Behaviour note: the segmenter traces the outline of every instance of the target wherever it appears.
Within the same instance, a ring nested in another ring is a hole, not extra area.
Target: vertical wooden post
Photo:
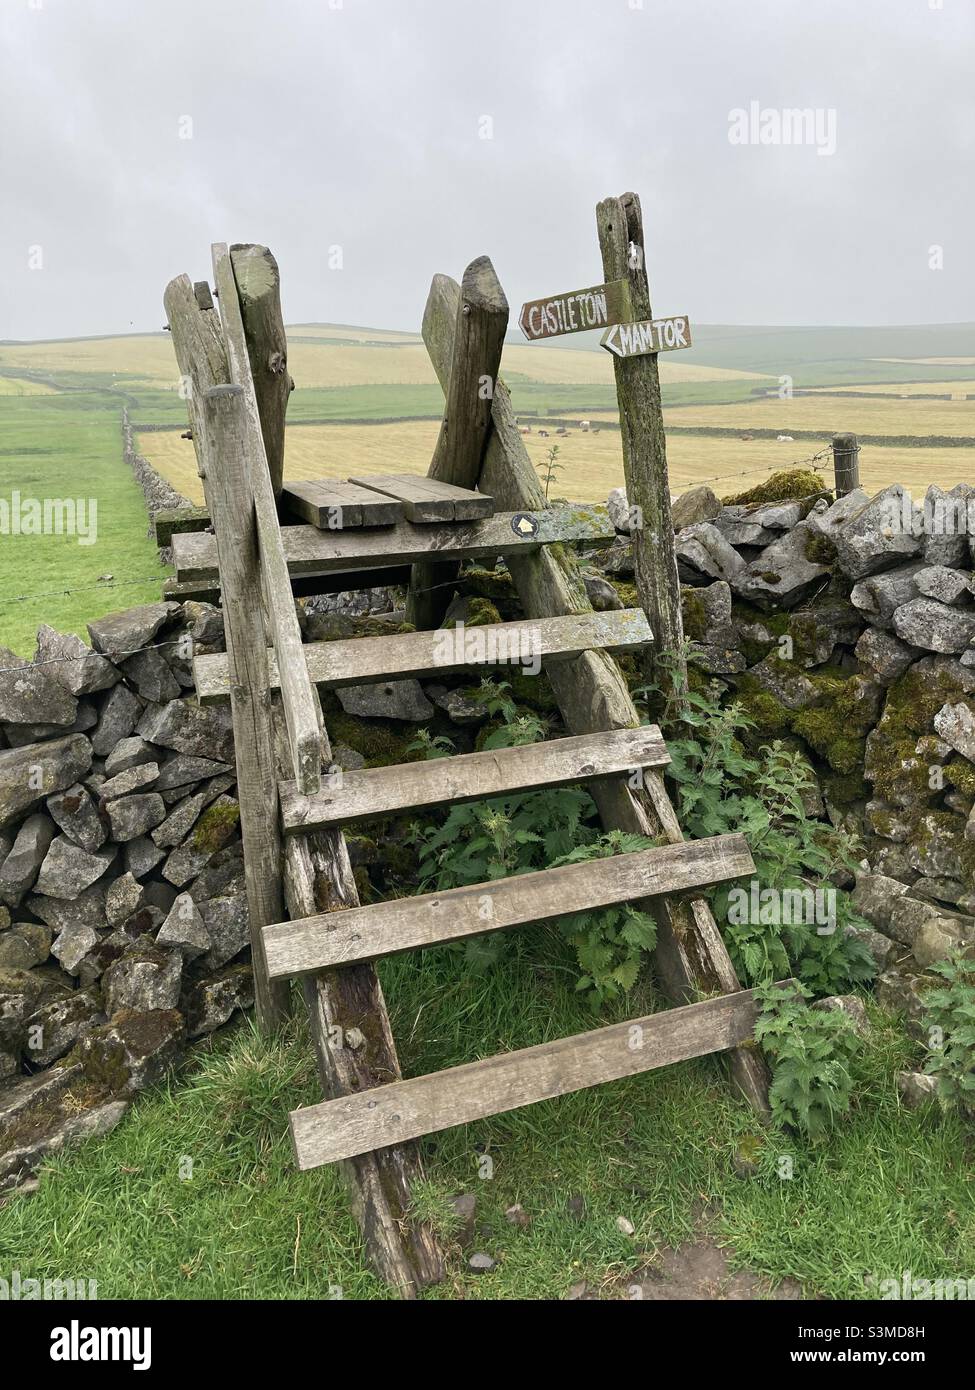
[[[293,384],[287,366],[287,343],[280,301],[279,269],[275,258],[267,247],[250,244],[236,244],[230,247],[230,257],[237,289],[271,483],[275,499],[279,496],[282,485],[284,459],[285,415]]]
[[[859,487],[859,468],[858,461],[859,447],[856,435],[852,433],[840,433],[833,437],[832,443],[835,483],[835,494],[838,499]]]
[[[680,700],[687,689],[680,588],[677,568],[657,359],[656,354],[624,358],[613,356],[619,406],[626,491],[631,512],[636,586],[656,639],[651,659],[656,679],[667,695]],[[605,280],[627,280],[633,320],[652,319],[640,203],[637,194],[627,193],[618,198],[608,198],[597,204],[596,219]],[[665,653],[675,665],[662,668],[657,658]]]
[[[483,255],[472,262],[464,272],[455,328],[454,343],[442,425],[428,474],[432,478],[471,490],[477,486],[490,429],[494,393],[510,308],[489,258]],[[431,629],[440,623],[450,599],[450,581],[457,573],[457,564],[424,562],[413,565],[406,617],[420,629]]]
[[[284,918],[283,853],[279,823],[270,686],[264,629],[254,499],[244,472],[248,455],[247,424],[243,391],[236,385],[218,385],[207,390],[202,402],[203,464],[218,553],[229,670],[235,753],[257,1019],[260,1027],[269,1031],[286,1015],[289,995],[287,983],[268,981],[261,929]]]

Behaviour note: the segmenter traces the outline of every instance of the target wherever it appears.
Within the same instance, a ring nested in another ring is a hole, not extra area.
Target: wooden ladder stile
[[[416,1140],[440,1130],[694,1057],[727,1051],[737,1083],[757,1111],[766,1107],[764,1063],[751,1043],[757,1007],[751,991],[741,989],[703,892],[755,871],[746,841],[738,834],[685,842],[662,776],[669,757],[658,727],[640,724],[615,654],[647,651],[654,639],[643,608],[594,613],[572,554],[572,542],[607,543],[617,534],[603,507],[547,508],[518,433],[506,388],[496,373],[508,305],[486,257],[469,266],[464,291],[445,276],[434,277],[422,332],[449,403],[429,480],[370,474],[284,485],[281,525],[276,497],[283,454],[283,390],[275,378],[268,397],[255,387],[253,323],[246,324],[234,269],[238,252],[251,275],[274,260],[265,248],[213,246],[213,267],[221,312],[183,276],[167,288],[166,303],[180,370],[192,380],[189,409],[208,511],[166,518],[163,532],[174,553],[177,590],[218,594],[224,609],[228,651],[193,658],[200,704],[231,701],[254,968],[262,1023],[271,1026],[283,1016],[289,980],[303,990],[325,1100],[290,1114],[297,1166],[343,1163],[371,1265],[406,1298],[442,1275],[442,1256],[432,1232],[412,1215],[412,1193],[423,1172]],[[404,1081],[375,963],[382,958],[621,903],[634,903],[658,922],[658,973],[680,1007]],[[606,828],[636,832],[653,847],[451,890],[362,906],[342,828],[360,820],[579,783],[590,789]],[[332,774],[332,753],[318,692],[507,664],[526,642],[549,678],[567,731],[565,736],[526,746]],[[464,630],[426,630],[302,645],[294,594],[360,586],[364,575],[413,576],[412,616],[437,622],[461,562],[502,556],[512,576],[525,617],[473,629],[481,646],[466,647]],[[492,379],[487,408],[466,394],[485,368]],[[261,309],[286,352],[276,300]],[[430,577],[446,576],[447,596],[416,587]]]

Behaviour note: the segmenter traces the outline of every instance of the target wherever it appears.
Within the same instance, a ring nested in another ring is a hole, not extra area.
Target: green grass
[[[32,655],[37,626],[42,622],[87,638],[84,622],[108,612],[157,599],[165,572],[159,565],[157,548],[147,534],[148,523],[143,494],[122,457],[120,398],[105,394],[71,394],[3,399],[0,403],[0,496],[9,501],[15,489],[25,498],[97,498],[97,539],[93,545],[80,545],[76,536],[0,536],[0,642],[23,655]],[[116,576],[112,588],[98,582],[105,573]],[[159,575],[153,583],[132,584],[127,581]],[[44,594],[38,599],[21,603],[19,595]],[[78,589],[83,591],[65,595],[64,589]]]
[[[475,1245],[500,1261],[490,1275],[473,1275],[455,1251],[445,1282],[427,1298],[558,1299],[581,1278],[621,1298],[632,1273],[652,1265],[659,1249],[694,1237],[706,1207],[711,1235],[737,1249],[737,1261],[774,1279],[795,1276],[810,1296],[869,1298],[863,1275],[936,1277],[970,1273],[975,1252],[975,1218],[970,1147],[955,1121],[900,1110],[894,1073],[911,1059],[912,1046],[895,1023],[873,1009],[874,1034],[859,1060],[855,1109],[819,1147],[757,1129],[751,1113],[730,1095],[719,1059],[690,1062],[445,1132],[424,1142],[429,1183],[420,1195],[423,1210],[444,1217],[447,1194],[475,1191],[481,1230]],[[287,1110],[320,1098],[304,1024],[294,1024],[277,1041],[263,1042],[245,1023],[197,1051],[184,1081],[143,1098],[113,1135],[44,1167],[39,1193],[0,1206],[0,1270],[19,1268],[23,1277],[94,1277],[102,1298],[324,1298],[338,1285],[346,1298],[384,1299],[389,1292],[365,1269],[344,1189],[334,1168],[297,1174],[286,1135]],[[553,930],[536,928],[519,936],[496,970],[481,977],[460,975],[454,951],[440,950],[385,963],[382,972],[405,1071],[414,1074],[592,1027],[593,1019],[571,990],[570,955]],[[737,1177],[732,1161],[744,1142],[758,1150],[758,1175]],[[503,1211],[517,1201],[534,1217],[526,1231],[509,1225]],[[567,1204],[575,1193],[585,1196],[585,1218],[573,1219]],[[626,1006],[630,1016],[650,1006],[644,990]],[[791,1181],[776,1174],[782,1154],[794,1162]],[[619,1215],[636,1227],[632,1239],[619,1232]],[[478,1176],[486,1155],[494,1167],[490,1179]]]

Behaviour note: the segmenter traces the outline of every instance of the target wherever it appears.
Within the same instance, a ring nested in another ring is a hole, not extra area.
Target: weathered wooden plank
[[[160,548],[170,545],[173,534],[183,532],[206,531],[211,523],[210,513],[206,507],[187,507],[174,509],[163,509],[155,513],[154,522],[156,543]]]
[[[290,1115],[291,1132],[298,1168],[306,1170],[381,1146],[429,1134],[671,1064],[737,1047],[752,1038],[757,1011],[751,990],[746,990],[441,1071],[294,1111]]]
[[[500,513],[480,521],[439,527],[416,527],[406,521],[380,530],[363,530],[346,533],[320,531],[311,526],[286,526],[279,530],[290,574],[320,574],[359,567],[400,566],[431,557],[456,559],[493,557],[522,553],[555,542],[609,542],[617,534],[605,508],[586,505],[531,513],[535,530],[523,534],[513,529],[522,513]],[[207,580],[217,577],[216,554],[213,537],[202,533],[173,535],[174,558],[179,582]]]
[[[702,899],[690,903],[657,903],[658,941],[654,962],[664,987],[675,1000],[699,993],[737,990],[740,985],[708,904]],[[569,662],[553,664],[548,675],[567,728],[575,734],[634,725],[640,721],[618,663],[609,653],[590,651]],[[500,507],[533,511],[544,506],[544,497],[518,426],[508,390],[500,377],[496,384],[491,430],[480,483]],[[507,562],[527,616],[539,617],[592,611],[573,552],[563,547],[507,556]],[[642,789],[629,786],[623,778],[597,782],[590,788],[606,828],[619,828],[656,839],[662,832],[675,843],[683,838],[660,775],[649,771]],[[460,287],[449,276],[434,276],[423,317],[423,337],[442,387],[448,380]],[[758,1049],[744,1048],[733,1051],[730,1062],[735,1082],[755,1111],[767,1113],[768,1076]]]
[[[230,249],[231,262],[272,489],[275,498],[281,491],[285,442],[285,415],[293,384],[288,368],[287,343],[280,302],[279,268],[268,247],[252,244],[234,244]]]
[[[404,516],[404,509],[401,503],[392,498],[380,496],[371,490],[348,481],[326,479],[290,482],[283,487],[281,495],[282,506],[289,512],[302,518],[320,530],[339,531],[366,526],[381,526],[393,524]]]
[[[600,328],[635,317],[627,292],[626,278],[621,276],[607,283],[527,302],[523,304],[518,323],[528,341]]]
[[[214,275],[219,296],[230,379],[241,388],[247,429],[244,440],[246,446],[245,475],[254,499],[262,583],[278,664],[282,702],[288,727],[297,783],[309,794],[321,785],[321,713],[317,696],[309,680],[302,653],[302,640],[293,600],[273,491],[232,263],[225,243],[215,243],[212,248]],[[206,541],[212,554],[216,546],[215,538],[201,533],[173,538],[173,542]],[[204,578],[209,576],[194,574],[185,578]]]
[[[328,1098],[366,1091],[402,1076],[380,981],[372,964],[365,964],[340,971],[323,971],[306,977],[302,983],[322,1089]],[[344,1168],[370,1265],[402,1298],[414,1298],[420,1288],[442,1278],[442,1260],[433,1231],[415,1217],[412,1198],[413,1188],[425,1178],[417,1145],[409,1143],[355,1156]],[[315,835],[290,837],[285,843],[285,893],[291,919],[305,918],[325,911],[357,910],[359,901],[345,840],[340,831],[332,830]],[[290,757],[286,735],[277,740],[277,770],[282,774]],[[324,757],[331,759],[328,738],[323,737]]]
[[[491,425],[491,411],[509,313],[508,303],[489,257],[478,257],[467,266],[462,280],[442,423],[429,471],[429,478],[468,489],[477,487]],[[451,600],[458,567],[453,562],[422,563],[414,567],[407,599],[407,618],[419,628],[429,629],[439,626]]]
[[[215,385],[228,383],[230,379],[225,345],[219,319],[212,308],[204,309],[189,277],[184,274],[176,277],[168,284],[164,293],[164,306],[181,377],[181,395],[186,402],[198,472],[206,496],[207,482],[203,460],[203,440],[202,399],[208,389]]]
[[[755,871],[745,837],[733,834],[623,854],[420,896],[411,897],[264,927],[263,940],[271,978],[284,978],[442,944],[608,905],[688,891],[725,882]]]
[[[653,676],[666,692],[679,700],[687,690],[680,588],[675,550],[657,355],[613,356],[620,417],[625,484],[630,510],[637,589],[658,641],[650,664]],[[604,199],[595,209],[604,274],[626,280],[635,320],[652,320],[640,201],[636,194],[628,193],[621,197]]]
[[[652,725],[636,729],[619,730],[426,761],[341,772],[326,780],[317,794],[305,795],[290,781],[279,786],[283,827],[288,834],[348,823],[375,815],[397,813],[591,780],[644,768],[665,766],[670,759],[657,727]]]
[[[483,494],[424,476],[405,474],[397,475],[369,474],[351,476],[350,481],[374,492],[401,500],[406,519],[416,524],[439,522],[474,520],[492,515],[494,511],[493,499]]]
[[[527,666],[577,656],[580,652],[595,648],[616,651],[637,650],[652,642],[652,633],[642,608],[512,622],[423,632],[306,643],[303,650],[310,678],[319,689],[333,689],[370,682],[429,677],[504,663]],[[198,700],[202,706],[229,698],[228,661],[222,652],[194,657],[193,669]],[[278,686],[277,666],[272,650],[268,654],[271,688]]]
[[[202,401],[205,424],[205,457],[219,553],[235,756],[256,1009],[259,1025],[268,1030],[276,1026],[287,1014],[288,990],[279,982],[269,982],[261,934],[262,927],[280,920],[284,910],[282,838],[279,827],[266,642],[261,607],[261,588],[254,508],[245,473],[246,425],[242,392],[238,386],[222,385],[209,389]]]

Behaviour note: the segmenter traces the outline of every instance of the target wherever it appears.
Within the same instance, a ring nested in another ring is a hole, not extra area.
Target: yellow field
[[[56,388],[44,383],[18,378],[13,378],[0,376],[0,396],[19,396],[49,394],[56,394]]]
[[[176,387],[178,372],[169,334],[151,335],[147,334],[113,338],[40,343],[0,347],[0,371],[5,363],[26,369],[53,372],[101,372],[134,377],[140,384]]]
[[[348,340],[355,343],[386,342],[398,344],[423,343],[420,334],[397,331],[322,324],[294,324],[287,327],[288,336],[317,337]]]
[[[295,426],[288,430],[285,477],[293,480],[326,477],[344,478],[361,471],[426,473],[439,430],[438,421],[419,421],[399,424]],[[788,468],[823,446],[799,441],[792,445],[763,440],[743,441],[674,435],[667,443],[672,490],[676,493],[705,480],[724,496],[758,485],[771,471]],[[558,443],[563,468],[552,488],[552,495],[583,501],[603,501],[610,488],[623,484],[620,432],[603,430],[596,436],[575,430],[565,437],[540,439],[536,432],[523,438],[535,467],[542,467],[549,447]],[[965,449],[864,448],[859,456],[862,485],[871,493],[892,482],[902,482],[918,497],[932,481],[946,487],[971,478],[973,471]],[[174,431],[147,433],[139,436],[139,451],[184,495],[199,504],[203,499],[192,446]],[[824,475],[827,486],[833,476],[829,457]]]
[[[821,429],[826,434],[847,431],[860,434],[918,436],[975,436],[975,401],[906,401],[886,399],[870,400],[851,398],[848,402],[799,396],[791,399],[765,398],[719,406],[685,406],[665,409],[665,418],[669,424],[727,426],[744,429],[769,427],[788,434],[794,429]]]
[[[889,383],[843,386],[831,386],[811,388],[814,394],[827,393],[866,393],[892,397],[927,395],[950,395],[953,400],[965,400],[969,395],[975,397],[975,380],[956,380],[936,382]],[[975,406],[975,398],[971,405]]]
[[[297,327],[294,336],[349,337],[349,346],[293,342],[289,351],[289,366],[297,387],[307,389],[367,385],[431,385],[437,381],[423,343],[414,336],[363,330],[334,329],[324,326],[308,330]],[[176,390],[178,375],[172,344],[167,334],[31,344],[0,349],[0,371],[5,363],[32,370],[101,372],[128,377],[132,383]],[[528,380],[555,385],[613,384],[613,371],[611,354],[513,344],[504,350],[501,369]],[[753,379],[757,382],[768,379],[758,374],[715,367],[684,365],[664,359],[660,363],[661,380],[671,383]]]

